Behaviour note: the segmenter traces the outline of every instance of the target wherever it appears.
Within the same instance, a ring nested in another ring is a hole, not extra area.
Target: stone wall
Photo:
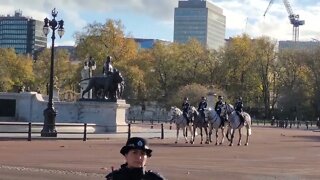
[[[87,101],[65,102],[60,101],[54,102],[54,106],[57,112],[56,123],[92,123],[98,125],[99,129],[106,132],[125,132],[127,129],[126,118],[126,110],[131,106],[128,104],[126,104],[125,100],[119,100],[116,102],[94,101]],[[48,102],[43,99],[42,95],[35,92],[24,92],[20,93],[0,93],[0,99],[11,99],[16,101],[15,114],[14,116],[0,116],[0,121],[32,122],[43,122],[44,120],[43,112],[46,108]]]

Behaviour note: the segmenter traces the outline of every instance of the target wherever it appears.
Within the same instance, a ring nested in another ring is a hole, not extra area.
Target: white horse
[[[211,136],[212,134],[213,129],[215,129],[216,135],[216,141],[215,145],[222,145],[224,141],[225,135],[225,130],[227,129],[228,125],[228,124],[226,121],[223,126],[222,123],[222,121],[220,117],[214,109],[210,108],[205,108],[204,114],[205,112],[205,117],[209,123],[209,141],[212,142]],[[218,143],[219,136],[218,134],[218,130],[221,129],[221,133],[222,137],[220,143]]]
[[[188,113],[189,115],[193,120],[193,141],[190,143],[193,144],[195,139],[197,127],[198,128],[200,129],[201,140],[200,144],[204,143],[203,142],[203,132],[202,130],[204,129],[206,136],[206,144],[209,144],[208,129],[208,123],[209,122],[205,121],[205,118],[201,116],[201,115],[194,106],[190,106]]]
[[[176,139],[175,143],[178,143],[179,137],[179,131],[181,127],[183,131],[183,135],[185,139],[185,142],[188,143],[188,141],[186,131],[187,126],[190,132],[191,136],[190,144],[192,141],[193,143],[193,138],[192,127],[191,129],[192,125],[191,121],[188,125],[186,118],[183,115],[183,113],[179,108],[175,107],[171,107],[170,112],[169,110],[169,114],[171,117],[171,121],[173,121],[175,123],[177,132],[176,135]]]
[[[241,131],[244,126],[246,129],[247,136],[245,145],[247,146],[249,142],[249,137],[251,134],[251,118],[249,114],[245,112],[242,112],[241,115],[242,115],[244,119],[244,123],[241,123],[240,117],[234,109],[232,105],[228,104],[224,104],[221,109],[222,110],[221,113],[227,113],[228,115],[229,127],[228,131],[230,131],[231,135],[230,143],[229,146],[231,146],[233,145],[233,141],[235,130],[239,129],[238,130],[239,134],[239,138],[238,145],[239,147],[241,144],[242,133]]]

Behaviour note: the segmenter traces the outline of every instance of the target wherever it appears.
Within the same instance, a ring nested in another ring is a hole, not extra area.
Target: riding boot
[[[244,124],[245,121],[243,116],[241,115],[243,114],[240,114],[240,118],[241,124],[245,125]]]

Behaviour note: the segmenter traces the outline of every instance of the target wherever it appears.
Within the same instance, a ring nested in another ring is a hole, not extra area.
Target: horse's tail
[[[251,129],[251,118],[249,114],[247,113],[245,113],[245,118],[246,124],[245,125],[247,130],[247,134],[250,135],[252,134]]]

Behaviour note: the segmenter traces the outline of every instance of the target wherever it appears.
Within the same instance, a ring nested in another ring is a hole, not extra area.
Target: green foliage
[[[172,106],[174,106],[172,105],[179,107],[181,110],[181,106],[183,101],[185,97],[188,97],[189,99],[190,105],[197,107],[199,102],[200,102],[202,96],[204,96],[206,97],[208,93],[207,87],[203,86],[199,84],[194,83],[189,85],[183,86],[181,86],[176,93],[172,94],[172,95],[169,99],[169,100],[168,104]]]
[[[78,70],[77,72],[78,65],[76,64],[71,64],[73,63],[69,60],[70,58],[70,54],[65,50],[59,50],[55,52],[54,57],[54,76],[55,82],[54,82],[57,87],[58,88],[62,90],[74,90],[78,83]],[[51,59],[51,49],[46,49],[40,53],[37,60],[33,65],[34,72],[35,74],[35,78],[34,89],[35,89],[39,88],[42,93],[46,92],[47,84],[49,84],[50,73]]]
[[[30,87],[34,80],[34,76],[32,67],[32,63],[33,63],[32,59],[26,56],[18,55],[17,56],[14,50],[15,49],[0,49],[0,67],[2,67],[0,71],[0,91],[5,92],[15,92],[23,85],[27,87]]]

